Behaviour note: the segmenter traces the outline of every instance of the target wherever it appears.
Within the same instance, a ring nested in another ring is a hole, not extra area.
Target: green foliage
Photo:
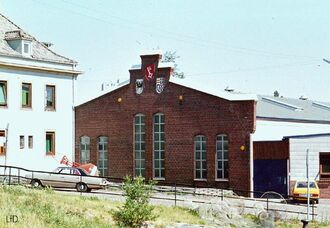
[[[181,57],[176,54],[176,51],[166,51],[163,57],[162,63],[163,62],[170,62],[174,63],[174,71],[172,76],[174,77],[181,78],[181,79],[185,78],[184,72],[179,72],[178,64],[176,63],[176,59],[180,58]]]
[[[136,177],[134,180],[130,177],[126,176],[124,181],[123,190],[125,194],[126,198],[125,204],[117,210],[112,211],[113,218],[120,227],[141,227],[145,221],[150,221],[155,220],[156,216],[153,212],[154,208],[153,206],[149,205],[149,199],[151,195],[154,182],[145,183],[143,177]]]

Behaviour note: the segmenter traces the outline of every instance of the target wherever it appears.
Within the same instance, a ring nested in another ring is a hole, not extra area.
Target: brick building
[[[141,55],[141,64],[132,66],[130,70],[130,78],[129,82],[97,98],[78,106],[75,113],[76,123],[76,162],[90,162],[98,164],[101,174],[120,178],[126,175],[142,175],[149,179],[156,179],[159,183],[170,184],[175,182],[181,184],[230,188],[245,190],[251,190],[251,165],[250,134],[254,133],[255,123],[256,99],[252,96],[226,91],[203,91],[181,85],[185,80],[170,78],[173,68],[170,64],[160,62],[161,58],[160,51]]]

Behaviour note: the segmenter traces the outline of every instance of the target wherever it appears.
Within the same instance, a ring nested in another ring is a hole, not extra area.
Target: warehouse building
[[[127,175],[141,175],[149,179],[153,179],[164,184],[183,184],[195,186],[230,188],[247,191],[252,189],[252,173],[251,134],[255,131],[256,96],[226,91],[219,88],[214,91],[190,87],[184,84],[184,80],[170,77],[174,67],[168,63],[161,62],[161,52],[157,51],[141,54],[141,64],[132,66],[130,70],[130,80],[124,85],[118,87],[103,95],[76,107],[75,111],[76,129],[76,152],[75,157],[78,162],[91,162],[98,165],[102,175],[121,178]]]

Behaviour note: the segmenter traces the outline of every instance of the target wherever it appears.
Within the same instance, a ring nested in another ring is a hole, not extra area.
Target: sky
[[[234,0],[216,0],[212,1],[200,0],[168,0],[164,1],[148,0],[128,0],[124,1],[100,0],[0,0],[0,12],[40,41],[50,42],[54,44],[51,49],[62,55],[78,61],[78,69],[85,72],[77,79],[77,104],[84,102],[100,94],[102,83],[111,83],[128,79],[130,66],[140,63],[139,55],[143,50],[160,49],[164,51],[175,51],[179,57],[177,63],[180,70],[185,73],[185,83],[190,86],[202,84],[222,90],[228,86],[238,91],[257,94],[270,95],[276,90],[284,97],[298,98],[304,96],[312,100],[330,102],[330,64],[322,60],[330,58],[330,1],[280,0],[273,1],[257,0],[242,1]]]

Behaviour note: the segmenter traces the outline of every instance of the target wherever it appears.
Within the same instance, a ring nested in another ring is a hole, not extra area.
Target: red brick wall
[[[76,108],[76,161],[80,161],[79,139],[84,135],[91,137],[91,161],[97,165],[97,137],[104,135],[109,137],[108,151],[109,155],[109,175],[113,177],[122,177],[126,175],[133,175],[134,168],[133,145],[133,119],[136,114],[141,113],[145,115],[146,125],[146,179],[152,178],[153,134],[153,115],[158,112],[165,114],[165,183],[176,183],[202,186],[225,187],[246,190],[250,190],[249,151],[250,133],[254,132],[255,120],[255,101],[238,101],[232,102],[185,87],[167,82],[164,91],[160,94],[155,93],[155,81],[149,82],[145,81],[145,88],[141,95],[135,94],[135,79],[144,77],[144,71],[138,70],[131,70],[131,84],[118,89],[86,103]],[[215,153],[216,135],[226,133],[229,138],[229,182],[215,182]],[[207,182],[194,182],[194,135],[203,134],[207,139]],[[162,68],[155,71],[156,77],[160,74],[169,78],[170,68]],[[157,56],[145,58],[148,63],[154,62],[157,66]],[[185,98],[181,104],[178,99],[181,94]],[[241,145],[247,146],[245,151],[240,150]],[[118,97],[122,98],[122,103],[117,101]],[[142,67],[147,63],[143,62]]]
[[[289,143],[288,139],[283,141],[257,141],[253,142],[253,151],[254,155],[253,156],[254,160],[263,159],[270,159],[274,160],[279,159],[289,159]]]
[[[326,180],[320,180],[318,183],[318,184],[320,191],[320,197],[323,198],[330,198],[330,180],[328,179]]]

